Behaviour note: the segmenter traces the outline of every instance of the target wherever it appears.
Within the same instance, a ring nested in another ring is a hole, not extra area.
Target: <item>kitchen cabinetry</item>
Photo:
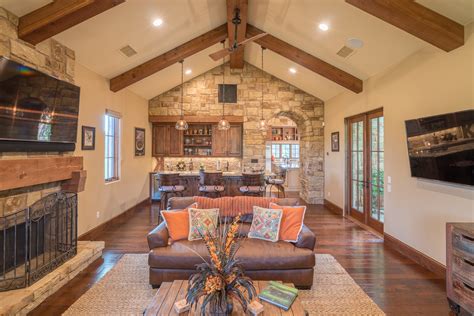
[[[175,129],[171,124],[155,124],[153,127],[153,156],[157,157],[161,156],[165,156],[178,157],[183,155],[183,132]]]
[[[242,133],[243,129],[242,124],[232,124],[229,130],[225,131],[219,130],[216,123],[201,123],[189,124],[189,129],[183,132],[175,129],[174,124],[166,123],[155,123],[153,126],[153,156],[159,157],[242,157],[243,136]]]

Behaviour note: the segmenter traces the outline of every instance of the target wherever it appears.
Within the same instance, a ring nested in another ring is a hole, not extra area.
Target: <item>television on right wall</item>
[[[411,173],[412,177],[423,178],[473,186],[474,184],[474,109],[464,111],[409,120],[405,121],[407,137],[408,150]]]

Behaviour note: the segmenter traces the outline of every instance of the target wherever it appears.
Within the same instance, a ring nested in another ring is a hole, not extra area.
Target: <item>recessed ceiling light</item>
[[[290,69],[289,67],[289,72],[293,74],[296,74],[297,70],[295,68],[291,67]]]
[[[191,69],[187,69],[185,72],[186,75],[188,75],[192,73],[192,70]]]
[[[163,20],[159,18],[155,19],[153,22],[153,26],[158,27],[162,25],[163,24]]]
[[[324,23],[320,23],[318,27],[319,27],[319,29],[323,31],[327,31],[329,28],[329,26],[328,25]]]

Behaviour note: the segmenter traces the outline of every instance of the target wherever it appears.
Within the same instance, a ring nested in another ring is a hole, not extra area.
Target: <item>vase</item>
[[[209,313],[212,316],[228,316],[232,314],[233,310],[233,301],[231,297],[227,296],[225,300],[220,305],[216,305],[216,306],[215,310],[210,308]]]

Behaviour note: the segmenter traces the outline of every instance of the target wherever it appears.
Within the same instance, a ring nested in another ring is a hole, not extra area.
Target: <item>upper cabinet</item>
[[[242,124],[232,124],[229,130],[223,131],[218,129],[216,123],[190,123],[188,131],[179,131],[175,129],[174,124],[166,123],[155,123],[153,126],[153,155],[157,157],[204,157],[208,156],[217,157],[242,157],[243,138],[242,131],[243,131]]]
[[[242,155],[242,148],[243,140],[242,129],[242,125],[231,125],[230,129],[227,132],[227,156],[234,157],[241,157]]]
[[[175,129],[174,125],[168,124],[153,124],[153,156],[173,156],[178,157],[183,155],[183,132]]]

